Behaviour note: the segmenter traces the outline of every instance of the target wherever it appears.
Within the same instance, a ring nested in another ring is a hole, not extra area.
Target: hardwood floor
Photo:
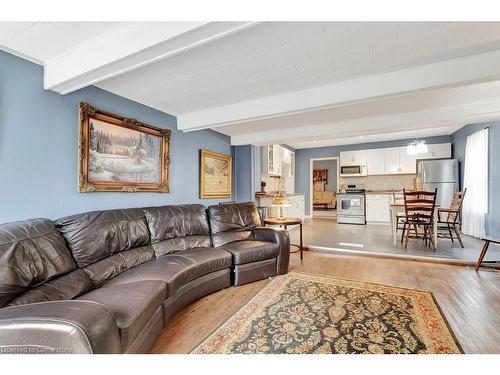
[[[414,256],[434,259],[438,258],[463,261],[476,262],[478,258],[483,244],[481,240],[469,236],[463,235],[463,239],[465,247],[461,248],[457,240],[452,243],[449,239],[438,239],[438,247],[435,252],[421,241],[411,240],[406,251],[398,240],[396,247],[393,243],[392,234],[390,226],[373,224],[363,225],[355,225],[337,224],[336,220],[320,218],[306,219],[303,228],[304,244],[312,249],[327,248],[342,249],[357,252],[363,252],[369,254],[385,254],[401,256]],[[493,246],[489,249],[485,261],[500,261],[500,246]],[[299,230],[291,230],[290,236],[293,243],[298,243]],[[398,239],[401,235],[401,231],[398,231]]]
[[[297,254],[292,254],[290,271],[313,273],[401,287],[432,291],[436,299],[458,340],[466,353],[500,353],[500,273],[487,270],[475,271],[467,267],[400,260],[329,254],[314,252],[305,252],[304,259],[301,263]],[[270,282],[268,279],[239,287],[228,288],[203,298],[188,306],[177,315],[164,330],[152,349],[152,353],[187,353],[226,320]]]

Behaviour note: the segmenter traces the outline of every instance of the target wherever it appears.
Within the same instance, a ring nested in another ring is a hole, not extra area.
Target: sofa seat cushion
[[[279,252],[279,246],[275,243],[263,241],[246,240],[248,241],[238,241],[229,243],[222,246],[221,248],[229,252],[233,255],[233,261],[235,265],[249,263],[263,260],[275,257],[277,257]]]
[[[212,248],[198,248],[196,249],[186,250],[173,253],[157,258],[149,262],[142,264],[127,271],[110,280],[106,285],[110,285],[123,284],[136,281],[151,280],[159,280],[168,284],[167,297],[174,295],[180,287],[193,280],[204,275],[230,267],[232,259],[230,254],[222,249]]]
[[[120,334],[120,338],[122,353],[127,350],[163,303],[166,297],[167,285],[163,282],[150,280],[130,283],[119,285],[105,285],[79,297],[78,299],[98,302],[106,306],[113,314],[117,322]]]

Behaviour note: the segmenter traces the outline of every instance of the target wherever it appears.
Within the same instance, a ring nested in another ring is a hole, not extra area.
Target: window
[[[489,130],[486,128],[467,137],[465,158],[464,177],[464,188],[468,189],[463,203],[462,222],[462,231],[466,234],[477,237],[481,237],[485,236],[485,223],[488,210],[488,146]]]

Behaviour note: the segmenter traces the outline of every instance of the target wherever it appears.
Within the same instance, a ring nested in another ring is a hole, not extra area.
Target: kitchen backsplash
[[[366,190],[389,190],[393,189],[400,190],[404,188],[409,189],[413,189],[413,183],[414,175],[374,175],[376,176],[354,177],[350,177],[346,178],[340,177],[339,182],[339,188],[341,185],[356,184],[364,184]]]
[[[261,181],[267,182],[266,183],[265,191],[269,192],[273,191],[278,191],[279,189],[279,183],[280,179],[275,177],[268,176],[262,175],[261,177]],[[283,189],[283,181],[282,184],[281,188]],[[260,186],[259,189],[260,191]]]

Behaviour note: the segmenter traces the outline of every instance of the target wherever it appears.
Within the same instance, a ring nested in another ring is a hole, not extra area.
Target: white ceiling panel
[[[27,31],[31,27],[37,23],[34,22],[2,22],[0,29],[0,44],[6,44],[15,37]]]
[[[351,46],[348,29],[343,29],[318,36],[316,36],[304,40],[308,51],[311,58],[339,53],[349,50]]]
[[[357,80],[372,82],[375,77],[398,76],[412,69],[425,69],[433,64],[460,59],[500,50],[500,22],[272,22],[222,23],[213,22],[206,26],[211,32],[207,38],[200,37],[171,55],[161,55],[113,75],[103,74],[95,85],[106,90],[175,115],[193,118],[201,114],[207,114],[207,118],[217,118],[219,111],[228,108],[242,108],[248,103],[278,96],[291,96],[310,89],[313,97],[320,97],[323,87],[337,84],[341,87],[355,86]],[[465,111],[465,103],[483,103],[478,108],[490,108],[485,102],[498,100],[500,88],[495,84],[466,89],[462,87],[444,88],[438,92],[421,88],[408,97],[399,97],[394,94],[382,100],[360,99],[354,103],[343,103],[325,112],[307,104],[309,98],[304,98],[304,103],[293,103],[299,110],[294,114],[281,114],[271,120],[250,121],[236,110],[229,116],[235,124],[219,127],[223,122],[206,125],[228,134],[249,134],[270,132],[276,129],[286,132],[294,127],[302,127],[332,121],[354,121],[361,128],[360,121],[391,116],[390,121],[396,121],[396,114],[427,114],[442,120],[451,113],[454,105],[464,113],[474,112],[468,107]],[[88,46],[104,35],[115,35],[137,23],[93,22],[80,23],[25,22],[21,23],[0,23],[0,47],[43,64],[57,60],[84,46]],[[160,35],[170,23],[158,23],[156,29],[139,28],[138,34],[149,32]],[[193,31],[204,27],[194,25],[183,34],[188,41]],[[371,128],[387,132],[382,123],[374,121]],[[137,54],[148,53],[145,48],[136,50]],[[167,42],[160,38],[154,45]],[[209,27],[222,27],[220,32]],[[498,76],[487,78],[496,81]]]
[[[303,42],[298,42],[298,43],[285,46],[280,48],[272,49],[266,52],[272,61],[275,66],[279,68],[290,66],[310,59],[310,57],[305,46]]]
[[[262,23],[249,30],[235,34],[230,37],[241,50],[248,54],[253,54],[274,48],[278,48],[284,46],[274,31],[270,23]]]
[[[325,33],[325,29],[323,23],[319,22],[272,22],[272,26],[281,42],[285,45],[296,43],[300,42],[311,37],[317,36]]]
[[[1,22],[0,25],[0,43],[6,47],[19,53],[30,57],[37,61],[46,62],[88,40],[104,32],[120,25],[120,23],[112,22],[64,22],[8,23]]]
[[[245,76],[247,76],[255,74],[268,72],[276,69],[276,67],[273,63],[271,59],[264,53],[260,53],[243,59],[234,61],[233,63],[241,72]]]

